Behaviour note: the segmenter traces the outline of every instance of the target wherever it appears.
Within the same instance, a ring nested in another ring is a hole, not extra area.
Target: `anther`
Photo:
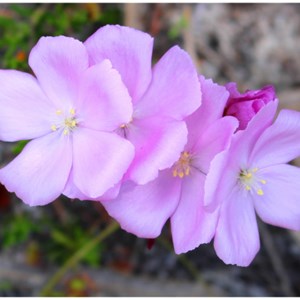
[[[179,172],[179,177],[182,178],[184,177],[184,172],[180,171],[182,172]]]
[[[185,151],[183,153],[183,157],[188,158],[189,157],[189,153]]]
[[[244,176],[248,179],[250,179],[252,177],[252,173],[246,173]]]
[[[172,173],[174,177],[180,176],[178,177],[182,178],[185,176],[186,176],[190,175],[191,169],[190,164],[191,160],[189,152],[185,151],[183,152],[182,152],[178,161],[174,165]]]
[[[52,131],[56,131],[57,129],[56,125],[52,125],[51,128]]]
[[[264,193],[262,189],[258,189],[257,192],[257,194],[261,196],[265,194]]]

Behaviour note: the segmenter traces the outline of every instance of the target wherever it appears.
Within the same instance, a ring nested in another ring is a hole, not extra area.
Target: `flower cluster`
[[[31,140],[14,160],[0,169],[0,182],[30,206],[48,204],[61,195],[82,200],[100,201],[110,215],[118,221],[123,229],[140,237],[153,239],[159,236],[165,223],[170,220],[175,253],[184,253],[212,240],[217,254],[225,263],[246,266],[253,260],[259,248],[259,237],[256,218],[256,214],[267,223],[294,230],[300,230],[300,169],[286,163],[300,155],[300,112],[283,110],[274,121],[278,103],[273,86],[267,86],[259,90],[238,93],[235,82],[222,86],[198,74],[188,54],[177,46],[172,48],[152,67],[153,39],[148,34],[126,27],[109,25],[101,28],[83,43],[70,37],[42,37],[30,53],[29,64],[35,76],[15,70],[0,70],[0,140],[5,141]]]

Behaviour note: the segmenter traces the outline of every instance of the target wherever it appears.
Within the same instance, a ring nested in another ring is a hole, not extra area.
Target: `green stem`
[[[102,231],[76,252],[74,253],[50,279],[47,283],[42,290],[40,294],[42,296],[49,296],[49,295],[55,286],[63,276],[71,267],[76,265],[82,258],[86,256],[86,254],[90,252],[96,245],[104,240],[119,228],[119,227],[118,223],[114,222],[113,221],[106,229]]]

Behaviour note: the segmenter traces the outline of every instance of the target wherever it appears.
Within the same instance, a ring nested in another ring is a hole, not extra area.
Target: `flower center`
[[[129,127],[133,120],[132,116],[130,120],[128,123],[124,123],[119,126],[121,129],[127,129]]]
[[[68,135],[73,129],[77,127],[78,124],[78,120],[75,115],[76,114],[75,109],[71,108],[67,114],[65,113],[61,110],[57,110],[56,112],[56,116],[60,117],[59,118],[56,123],[51,126],[52,131],[55,131],[61,128],[63,129],[63,133],[64,135]]]
[[[172,173],[174,177],[180,176],[178,177],[182,178],[185,176],[187,176],[190,174],[191,166],[191,157],[189,152],[185,151],[183,151],[178,161],[174,164]]]
[[[254,190],[255,191],[257,195],[261,196],[265,194],[264,193],[262,187],[262,186],[266,184],[267,182],[266,180],[261,178],[257,172],[260,170],[258,168],[254,168],[250,170],[246,169],[247,170],[241,170],[240,174],[239,175],[239,179],[244,189],[249,192]]]
[[[116,129],[116,133],[117,133],[121,136],[125,138],[127,138],[128,131],[133,121],[133,119],[132,117],[128,123],[124,123],[119,126],[120,127]]]

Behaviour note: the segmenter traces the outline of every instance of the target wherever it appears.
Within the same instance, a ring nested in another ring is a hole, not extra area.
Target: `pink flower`
[[[177,46],[170,49],[157,63],[152,70],[151,68],[152,58],[153,39],[147,34],[134,29],[120,26],[108,26],[100,29],[85,42],[89,55],[91,64],[99,63],[104,59],[109,59],[115,69],[119,71],[133,101],[133,112],[130,121],[126,122],[120,126],[118,133],[128,139],[135,147],[135,158],[124,179],[130,179],[140,184],[144,184],[152,180],[157,176],[159,171],[170,167],[179,157],[187,140],[187,128],[184,119],[198,108],[201,102],[201,93],[196,70],[189,56]]]
[[[275,91],[273,86],[265,86],[264,88],[257,90],[249,90],[242,94],[238,92],[236,83],[231,82],[233,83],[229,83],[225,86],[230,93],[229,99],[225,109],[225,115],[230,115],[235,117],[239,120],[240,124],[238,129],[242,130],[246,128],[250,120],[256,115],[258,111],[268,103],[275,100],[276,96]]]
[[[176,253],[182,253],[193,249],[203,243],[209,242],[214,235],[217,217],[216,213],[206,213],[203,208],[203,201],[205,176],[210,170],[210,163],[216,154],[228,147],[232,136],[238,124],[236,119],[231,117],[222,117],[225,104],[228,98],[228,93],[225,88],[201,77],[200,79],[203,96],[202,106],[187,119],[187,124],[189,132],[188,141],[184,148],[178,161],[169,168],[160,172],[157,178],[144,185],[137,185],[130,181],[124,183],[117,198],[109,201],[101,201],[109,214],[117,220],[125,230],[144,238],[153,238],[157,237],[166,221],[171,218],[173,240]]]
[[[282,110],[273,125],[271,125],[277,106],[277,101],[272,101],[260,110],[253,118],[245,130],[237,132],[229,149],[216,157],[207,178],[205,203],[208,210],[219,210],[219,219],[214,240],[214,245],[218,256],[227,264],[235,264],[241,266],[248,266],[251,262],[259,249],[260,245],[255,211],[264,222],[277,226],[295,230],[300,230],[300,202],[299,193],[300,169],[286,163],[300,155],[300,112]]]
[[[68,179],[72,178],[72,185],[87,197],[95,198],[102,195],[109,189],[119,182],[132,160],[134,153],[133,147],[129,142],[112,132],[123,123],[129,122],[132,112],[131,99],[117,71],[113,69],[110,62],[106,60],[95,66],[89,68],[87,51],[82,43],[74,39],[61,36],[59,37],[43,37],[31,51],[29,59],[29,63],[36,76],[12,70],[0,70],[0,139],[4,141],[14,141],[26,139],[33,139],[13,161],[0,170],[0,180],[10,192],[14,192],[26,203],[30,205],[44,205],[56,199],[65,189]]]

